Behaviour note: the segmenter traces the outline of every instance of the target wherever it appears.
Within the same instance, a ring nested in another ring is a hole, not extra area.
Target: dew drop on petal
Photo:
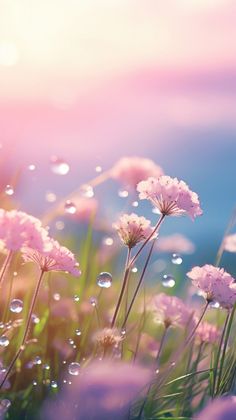
[[[22,312],[23,308],[23,302],[19,299],[13,299],[10,303],[10,311],[14,313],[18,313]]]
[[[70,214],[75,214],[77,210],[75,204],[69,200],[67,200],[64,206],[65,213]]]
[[[121,198],[127,198],[129,194],[130,193],[126,190],[119,190],[118,192],[118,196]]]
[[[68,369],[69,374],[74,376],[78,376],[80,371],[80,364],[76,362],[73,362],[69,364]]]
[[[167,288],[171,288],[175,286],[175,280],[172,275],[165,275],[167,274],[163,275],[162,285]]]
[[[175,252],[172,256],[172,259],[171,260],[173,264],[177,265],[181,265],[183,261],[182,257],[178,254],[176,253]]]
[[[68,174],[69,170],[70,170],[70,166],[69,165],[65,160],[60,158],[56,156],[52,156],[50,161],[51,163],[51,171],[55,174],[60,175],[64,175]]]
[[[5,194],[9,196],[12,196],[14,193],[14,189],[11,185],[7,184],[9,185],[6,185],[5,190]]]
[[[10,342],[7,336],[4,335],[0,337],[0,346],[2,347],[6,347],[8,346]]]
[[[103,272],[99,274],[97,278],[97,285],[102,288],[107,288],[111,287],[112,283],[112,275],[110,273],[106,272]]]

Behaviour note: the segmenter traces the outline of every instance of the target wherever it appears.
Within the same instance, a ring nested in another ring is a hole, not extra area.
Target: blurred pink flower
[[[105,328],[103,329],[98,331],[94,334],[93,339],[104,351],[110,350],[118,346],[120,342],[121,342],[123,338],[119,332],[116,328]]]
[[[194,252],[195,247],[194,245],[188,238],[181,234],[174,234],[169,236],[161,237],[159,238],[157,243],[156,245],[156,249],[160,252],[167,253],[171,253],[190,254]]]
[[[189,308],[185,304],[181,299],[175,296],[171,296],[164,293],[161,293],[153,297],[150,308],[154,312],[156,321],[161,322],[167,327],[174,325],[184,327],[188,326],[191,321],[193,317],[193,314]]]
[[[80,420],[123,420],[127,419],[130,404],[144,392],[150,381],[152,376],[149,370],[137,365],[121,362],[109,361],[99,361],[91,364],[85,368],[81,368],[80,375],[74,378],[73,384],[64,389],[57,399],[46,404],[43,414],[43,418],[47,420],[53,420],[56,418],[64,418]]]
[[[198,195],[194,192],[192,192],[184,181],[180,181],[176,178],[172,178],[168,176],[161,176],[158,178],[148,178],[148,180],[140,182],[137,187],[140,199],[149,199],[155,207],[164,215],[177,216],[188,214],[193,219],[197,216],[202,214],[202,209],[201,211]]]
[[[64,271],[69,273],[75,276],[79,276],[81,273],[79,269],[79,263],[75,260],[75,256],[69,249],[61,245],[55,240],[51,238],[49,240],[51,247],[50,251],[41,252],[41,253],[36,250],[29,248],[25,248],[21,251],[23,251],[23,258],[25,262],[31,261],[36,263],[43,271]]]
[[[205,321],[206,322],[201,322],[198,327],[195,334],[200,341],[204,343],[215,344],[217,341],[220,335],[219,329],[216,326]],[[197,323],[197,318],[196,321]]]
[[[234,252],[232,253],[236,252],[236,234],[232,234],[227,236],[226,236],[224,240],[224,250],[230,252]]]
[[[233,306],[236,301],[236,286],[234,278],[228,273],[223,269],[209,265],[205,265],[201,267],[197,266],[192,269],[187,275],[192,281],[193,285],[197,287],[202,291],[204,296],[208,302],[217,302],[224,308],[229,309]]]
[[[111,171],[111,176],[115,179],[119,181],[126,187],[130,187],[135,189],[138,183],[143,180],[151,176],[156,177],[162,176],[163,172],[162,168],[155,164],[152,160],[138,157],[134,156],[135,157],[125,157],[120,159],[114,166]]]
[[[134,213],[130,214],[125,214],[121,216],[117,222],[112,225],[117,231],[123,243],[129,247],[129,248],[133,248],[135,246],[140,242],[146,240],[151,234],[154,228],[150,227],[150,221],[143,217],[138,216]],[[157,236],[154,233],[153,237]]]
[[[50,244],[48,240],[48,231],[44,228],[43,228],[40,220],[26,213],[19,211],[15,210],[7,211],[1,209],[0,214],[0,238],[3,242],[4,245],[8,250],[15,251],[19,250],[23,247],[29,247],[39,251],[39,252],[51,249],[50,248]]]
[[[195,417],[193,417],[197,420],[235,420],[236,418],[236,397],[232,396],[233,397],[219,398],[212,401]]]
[[[65,214],[76,220],[82,222],[90,222],[95,215],[96,215],[98,207],[98,201],[94,198],[78,197],[74,197],[73,200],[73,205],[75,206],[76,210],[74,214],[67,213]]]

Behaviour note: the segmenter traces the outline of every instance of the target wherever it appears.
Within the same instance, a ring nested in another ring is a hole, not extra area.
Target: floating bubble
[[[62,221],[57,221],[55,224],[56,229],[59,230],[63,230],[65,226],[64,222]]]
[[[177,265],[181,265],[183,261],[182,257],[178,254],[176,253],[175,252],[172,256],[172,259],[171,260],[173,264]]]
[[[138,201],[134,201],[132,204],[133,207],[138,207],[139,205]]]
[[[76,362],[73,362],[69,364],[68,369],[69,374],[74,376],[78,376],[80,371],[80,364]]]
[[[36,165],[35,164],[32,164],[28,165],[28,170],[31,171],[35,171],[36,167]]]
[[[77,210],[75,204],[69,200],[67,200],[64,206],[65,213],[70,214],[75,214]]]
[[[165,275],[167,274],[163,275],[162,285],[167,288],[171,288],[175,286],[175,280],[172,275]]]
[[[95,168],[95,170],[97,173],[101,173],[102,171],[102,167],[99,165],[98,164]]]
[[[0,346],[2,347],[6,347],[8,346],[10,342],[7,336],[4,335],[0,337]]]
[[[99,274],[97,278],[97,285],[102,288],[107,288],[111,287],[112,283],[112,275],[110,273],[106,272],[103,272]]]
[[[83,196],[87,198],[92,198],[94,195],[93,187],[87,184],[86,184],[81,187],[82,193]]]
[[[103,239],[103,244],[107,246],[112,246],[114,242],[113,238],[109,237],[107,237]]]
[[[47,191],[45,195],[45,198],[47,202],[51,203],[55,202],[57,198],[56,194],[50,191]]]
[[[14,194],[14,190],[13,186],[12,186],[8,184],[7,186],[6,184],[5,190],[5,194],[9,196],[12,196]]]
[[[10,303],[10,311],[14,313],[18,313],[22,312],[23,308],[23,302],[19,299],[13,299]]]
[[[65,160],[60,158],[56,156],[52,156],[51,159],[51,171],[55,174],[60,175],[64,175],[68,174],[69,170],[70,170],[70,166],[69,165]]]
[[[138,268],[136,266],[134,267],[133,267],[131,271],[134,273],[137,273],[138,272]]]

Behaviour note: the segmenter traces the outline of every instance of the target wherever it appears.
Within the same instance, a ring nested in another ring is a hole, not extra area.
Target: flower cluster
[[[150,221],[145,218],[146,217],[141,217],[133,213],[131,214],[125,214],[121,216],[117,223],[113,224],[113,226],[117,231],[123,243],[130,248],[132,248],[142,241],[146,240],[152,233],[153,229],[150,225]],[[155,235],[152,236],[155,237]]]
[[[113,348],[117,347],[122,340],[122,336],[121,335],[116,328],[105,328],[103,329],[98,331],[94,336],[94,340],[98,345],[100,347],[104,350],[109,350]]]
[[[221,268],[215,267],[211,265],[205,265],[201,267],[197,266],[192,269],[187,275],[192,281],[193,285],[199,288],[208,302],[218,302],[221,307],[228,309],[232,308],[236,301],[236,286],[234,278],[228,273]]]
[[[48,239],[48,231],[42,227],[40,220],[32,216],[20,211],[15,210],[7,211],[0,208],[0,239],[7,250],[14,251],[20,250],[23,247],[29,247],[36,250],[40,252],[50,249],[50,243]]]
[[[183,235],[177,233],[172,235],[166,236],[159,238],[157,243],[156,248],[159,252],[168,253],[172,253],[189,254],[193,253],[195,248],[194,244],[186,237]]]
[[[137,189],[138,190],[140,199],[149,199],[152,203],[163,215],[176,216],[187,214],[193,219],[202,214],[198,196],[195,192],[192,192],[184,181],[180,181],[176,178],[172,178],[168,176],[161,176],[157,178],[151,177],[144,181],[142,181],[138,184]]]
[[[235,253],[236,251],[236,234],[230,234],[232,235],[227,235],[224,240],[224,250],[230,252]]]
[[[152,160],[138,157],[124,157],[117,162],[114,166],[111,172],[111,176],[115,179],[120,181],[123,185],[127,187],[131,187],[135,189],[138,183],[143,180],[151,176],[157,177],[162,176],[163,172],[162,168],[155,164]]]
[[[161,322],[165,325],[166,329],[170,326],[174,326],[189,327],[192,322],[193,314],[191,311],[184,303],[181,299],[175,296],[171,296],[164,293],[160,293],[160,294],[153,297],[150,310],[151,309],[155,315],[156,321]]]
[[[220,333],[217,327],[214,325],[207,322],[201,322],[196,331],[196,335],[199,340],[203,343],[214,344],[216,343],[220,335]],[[197,323],[197,318],[196,321]]]

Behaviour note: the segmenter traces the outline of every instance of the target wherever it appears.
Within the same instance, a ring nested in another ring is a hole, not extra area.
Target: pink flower
[[[155,319],[159,322],[161,322],[167,327],[175,325],[183,327],[188,327],[193,317],[193,314],[190,309],[186,306],[182,300],[175,296],[171,296],[164,293],[160,293],[159,295],[154,296],[151,306],[152,311],[155,315]]]
[[[160,252],[172,253],[189,254],[193,253],[195,248],[194,244],[186,237],[180,234],[174,234],[172,235],[171,235],[159,238],[156,247],[156,249]]]
[[[235,420],[236,416],[236,397],[232,396],[229,397],[223,398],[214,399],[216,400],[210,402],[196,417],[193,417],[197,420]]]
[[[236,234],[232,234],[227,236],[226,236],[224,240],[224,250],[230,252],[234,252],[232,253],[236,252]]]
[[[72,384],[64,389],[55,401],[49,401],[44,410],[42,417],[47,420],[53,420],[56,418],[64,418],[82,420],[94,420],[98,419],[105,420],[126,420],[129,416],[130,405],[147,392],[147,387],[152,379],[152,375],[150,371],[136,364],[102,360],[104,361],[94,362],[80,370],[80,374],[74,377]]]
[[[29,247],[37,250],[41,252],[50,248],[50,244],[48,241],[48,231],[42,227],[40,220],[32,216],[20,211],[15,210],[7,211],[1,209],[0,214],[0,239],[2,240],[4,245],[8,250],[15,251],[19,250],[23,247]]]
[[[50,251],[41,252],[41,253],[36,250],[29,248],[23,248],[23,257],[25,262],[33,261],[38,264],[42,271],[62,271],[67,272],[75,276],[79,276],[81,273],[79,269],[78,270],[79,265],[76,261],[73,253],[69,249],[61,245],[55,240],[51,238],[49,240],[51,247]]]
[[[130,248],[132,248],[138,244],[138,243],[143,241],[147,239],[152,233],[153,229],[150,225],[150,221],[144,217],[140,217],[134,213],[130,214],[125,214],[121,216],[117,223],[113,224],[113,226],[117,231],[122,242]],[[155,234],[152,236],[155,237]]]
[[[73,205],[74,205],[76,209],[75,213],[71,214],[70,213],[66,213],[67,215],[76,220],[82,222],[90,222],[91,220],[96,214],[98,207],[98,202],[95,198],[77,197],[73,199]]]
[[[223,269],[209,265],[205,265],[201,267],[197,266],[192,269],[187,275],[192,281],[193,285],[199,288],[208,302],[217,302],[224,308],[229,309],[233,306],[236,301],[236,286],[234,278],[228,273]]]
[[[155,207],[164,215],[177,216],[188,214],[193,219],[197,216],[202,214],[202,209],[201,211],[198,195],[194,192],[192,192],[184,181],[180,181],[176,178],[172,178],[168,176],[161,176],[158,178],[149,178],[145,181],[140,182],[137,187],[140,199],[149,199]]]
[[[120,159],[114,166],[112,170],[111,175],[113,178],[118,180],[126,187],[130,187],[135,189],[137,185],[141,180],[146,179],[151,176],[158,177],[163,174],[162,168],[155,164],[152,160],[138,157],[125,157]]]
[[[204,343],[215,344],[217,341],[220,335],[220,333],[216,326],[207,322],[201,322],[198,327],[196,331],[196,335],[200,341]]]

